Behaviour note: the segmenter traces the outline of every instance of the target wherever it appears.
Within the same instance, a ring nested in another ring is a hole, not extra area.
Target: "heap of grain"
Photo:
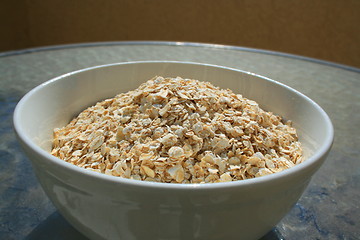
[[[189,79],[156,77],[140,85],[136,90],[120,94],[113,98],[102,101],[82,112],[66,126],[54,130],[53,155],[80,167],[109,175],[139,180],[173,183],[208,183],[241,180],[262,176],[287,169],[303,161],[301,145],[297,138],[296,131],[289,122],[284,123],[280,117],[261,109],[257,103],[229,90],[220,89],[207,82]]]

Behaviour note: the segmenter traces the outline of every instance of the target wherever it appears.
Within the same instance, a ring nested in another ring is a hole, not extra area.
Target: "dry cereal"
[[[258,177],[282,171],[302,162],[302,149],[295,130],[289,121],[285,123],[279,116],[261,109],[257,103],[231,91],[218,88],[209,83],[191,79],[155,77],[141,85],[135,90],[120,94],[111,99],[105,100],[83,111],[66,126],[54,130],[53,148],[51,154],[80,167],[109,175],[138,180],[173,183],[206,183],[235,181]]]

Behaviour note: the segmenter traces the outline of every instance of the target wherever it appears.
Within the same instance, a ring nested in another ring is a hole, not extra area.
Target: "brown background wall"
[[[360,67],[360,0],[221,0],[72,0],[15,0],[3,0],[0,4],[0,25],[1,29],[0,51],[12,50],[40,46],[60,44],[101,41],[146,40],[178,41],[201,42],[233,45],[279,51],[322,59],[352,66]]]

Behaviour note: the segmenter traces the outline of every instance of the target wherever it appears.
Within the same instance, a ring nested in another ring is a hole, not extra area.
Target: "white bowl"
[[[276,225],[298,200],[314,174],[324,161],[333,141],[333,127],[327,114],[313,101],[295,90],[280,83],[258,75],[230,68],[204,64],[181,62],[130,62],[93,67],[66,74],[48,81],[29,92],[17,105],[14,115],[14,126],[19,140],[25,152],[31,161],[35,172],[45,192],[64,217],[77,229],[91,239],[207,239],[258,239],[269,231]],[[258,102],[263,109],[273,112],[293,121],[305,150],[307,158],[303,163],[282,172],[258,178],[233,182],[201,184],[178,184],[145,182],[109,176],[80,168],[50,155],[52,132],[54,128],[64,126],[77,114],[87,107],[99,101],[136,88],[139,84],[157,75],[168,77],[180,76],[210,82],[222,88],[230,88],[235,92]]]

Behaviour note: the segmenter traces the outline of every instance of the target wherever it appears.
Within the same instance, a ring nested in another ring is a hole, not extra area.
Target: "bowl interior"
[[[15,112],[14,119],[15,128],[20,137],[28,143],[49,152],[51,148],[53,128],[64,126],[74,117],[83,110],[101,100],[112,97],[119,93],[128,91],[136,88],[142,83],[155,76],[191,78],[212,83],[216,86],[232,89],[234,93],[241,93],[244,97],[257,101],[264,110],[270,111],[293,121],[294,125],[298,130],[299,138],[303,145],[306,156],[328,148],[332,140],[332,128],[330,120],[324,111],[314,102],[300,93],[284,85],[269,79],[243,71],[216,66],[203,64],[171,62],[134,62],[108,65],[86,69],[64,75],[51,80],[30,91],[19,103]]]

